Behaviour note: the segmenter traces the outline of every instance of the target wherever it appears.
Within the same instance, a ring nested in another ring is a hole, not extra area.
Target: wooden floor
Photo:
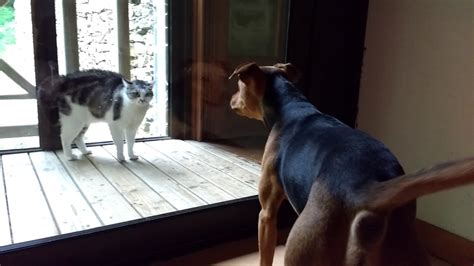
[[[171,212],[248,196],[256,195],[260,166],[257,162],[245,158],[223,149],[217,145],[192,141],[168,140],[135,143],[135,151],[141,158],[137,161],[118,162],[115,157],[115,149],[114,145],[91,147],[93,154],[76,161],[67,161],[61,152],[38,152],[4,155],[0,156],[0,246],[83,230]]]
[[[259,266],[259,256],[256,237],[232,242],[223,243],[219,245],[165,261],[157,261],[150,264],[150,266],[170,266],[193,265],[204,265],[237,266]],[[276,247],[272,266],[283,266],[284,264],[285,245],[281,244]],[[431,266],[451,266],[451,264],[430,255]]]

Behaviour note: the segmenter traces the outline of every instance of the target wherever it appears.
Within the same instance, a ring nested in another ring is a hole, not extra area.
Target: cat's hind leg
[[[110,129],[113,140],[116,147],[117,153],[117,159],[122,163],[125,159],[123,153],[124,131],[122,126],[117,124],[118,123],[109,123],[109,129]]]
[[[74,142],[82,153],[82,154],[87,155],[91,154],[92,152],[89,150],[87,148],[84,141],[84,136],[86,132],[88,129],[88,125],[85,125],[81,130],[78,135],[75,139]]]
[[[74,119],[70,117],[65,115],[61,115],[60,117],[61,127],[61,139],[63,150],[65,157],[69,160],[77,160],[78,158],[77,156],[72,153],[72,150],[71,145],[75,139],[79,134],[83,128],[83,124],[79,123]]]

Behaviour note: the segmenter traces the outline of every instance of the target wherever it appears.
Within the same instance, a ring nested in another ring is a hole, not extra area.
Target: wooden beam
[[[172,138],[185,139],[191,138],[191,101],[192,97],[191,92],[191,86],[192,82],[189,70],[191,63],[193,44],[192,34],[193,30],[193,2],[186,0],[174,0],[168,2],[168,7],[169,43],[172,44],[169,49],[169,71],[170,75],[169,88],[169,113],[170,135]]]
[[[192,73],[192,112],[192,139],[200,141],[202,140],[203,122],[203,95],[204,91],[202,78],[204,71],[204,64],[200,63],[204,61],[204,17],[205,13],[204,8],[204,0],[194,0],[193,41],[193,61],[196,62],[191,69]]]
[[[22,137],[37,136],[38,134],[38,126],[36,125],[26,125],[22,126],[0,126],[0,136],[3,138],[15,138]]]
[[[37,85],[41,84],[45,79],[53,76],[58,75],[57,66],[57,61],[56,28],[55,5],[55,0],[31,0],[31,7],[33,31],[33,37],[36,83]],[[44,149],[51,150],[57,149],[61,147],[60,140],[60,130],[57,121],[52,121],[51,117],[48,113],[48,109],[38,101],[38,122],[40,142],[40,147]]]
[[[66,73],[70,73],[79,70],[78,41],[77,19],[76,6],[76,0],[62,0],[63,22],[64,45],[65,53],[65,61]]]
[[[33,96],[29,94],[17,94],[13,95],[0,95],[0,100],[10,100],[27,99],[33,99],[35,98],[34,94]]]
[[[131,76],[130,71],[131,66],[130,65],[130,50],[129,27],[129,19],[128,4],[128,0],[117,0],[116,3],[117,24],[118,44],[118,56],[119,72],[127,78],[130,79]]]
[[[28,92],[29,98],[34,98],[36,93],[35,92],[35,87],[20,74],[12,67],[6,62],[4,60],[0,59],[0,71],[3,71],[6,75],[23,89]]]

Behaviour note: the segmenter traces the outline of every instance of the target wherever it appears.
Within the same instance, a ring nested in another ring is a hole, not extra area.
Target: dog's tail
[[[474,183],[474,157],[471,158],[440,164],[429,169],[420,171],[416,173],[403,175],[387,181],[375,183],[359,194],[360,196],[356,205],[361,210],[357,212],[351,225],[348,249],[346,255],[346,263],[349,265],[359,265],[366,257],[368,253],[374,246],[379,245],[384,238],[386,231],[388,222],[386,213],[411,201],[421,196],[467,184]]]
[[[361,204],[364,209],[378,211],[390,210],[403,205],[421,196],[467,184],[474,183],[474,157],[440,164],[428,169],[422,170],[413,174],[408,174],[383,182],[377,183],[369,187],[369,191],[364,192],[365,197],[362,200]]]

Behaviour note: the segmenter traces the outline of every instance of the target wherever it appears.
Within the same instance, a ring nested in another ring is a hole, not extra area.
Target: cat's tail
[[[59,92],[61,87],[64,82],[64,78],[61,76],[51,76],[46,78],[42,81],[38,87],[37,92],[37,96],[39,105],[41,105],[41,110],[43,110],[44,114],[49,121],[53,125],[58,125],[59,121],[59,108],[58,104]]]

